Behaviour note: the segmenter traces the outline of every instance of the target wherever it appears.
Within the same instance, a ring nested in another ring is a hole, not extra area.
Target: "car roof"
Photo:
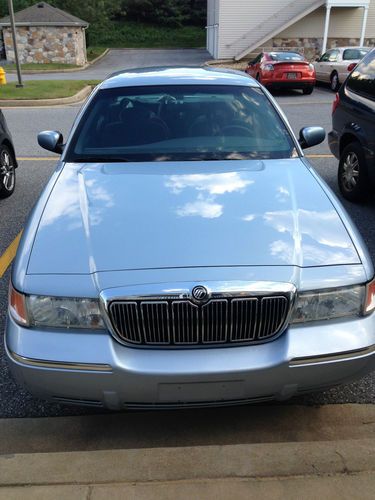
[[[371,50],[371,47],[359,46],[345,46],[343,47],[331,47],[333,48],[326,50],[341,50],[341,51],[349,49],[356,49],[369,50],[367,51]]]
[[[222,68],[214,68],[209,66],[197,67],[175,67],[157,67],[136,69],[119,71],[109,76],[99,87],[103,89],[133,86],[180,85],[229,85],[259,87],[259,83],[244,72]]]

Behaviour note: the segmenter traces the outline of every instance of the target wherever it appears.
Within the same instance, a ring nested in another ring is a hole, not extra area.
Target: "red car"
[[[249,62],[245,71],[251,76],[255,78],[267,88],[280,89],[302,89],[303,94],[312,94],[316,81],[315,67],[302,55],[295,52],[274,52],[260,53],[254,60]]]

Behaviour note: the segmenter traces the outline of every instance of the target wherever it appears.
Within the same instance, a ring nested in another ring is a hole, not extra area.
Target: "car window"
[[[340,51],[338,50],[333,49],[328,51],[320,58],[319,62],[333,62],[337,61]]]
[[[250,64],[258,64],[256,63],[260,62],[261,59],[263,54],[261,52],[254,60],[250,61]]]
[[[268,54],[271,60],[276,61],[303,61],[305,60],[304,56],[298,53],[288,52],[272,52]]]
[[[367,54],[368,50],[364,49],[345,49],[343,53],[343,60],[359,60],[361,59]]]
[[[329,62],[336,62],[338,59],[338,55],[339,57],[340,51],[338,50],[331,50],[329,56]]]
[[[321,56],[321,57],[318,62],[327,62],[329,60],[330,52],[329,50],[328,52],[327,52]]]
[[[369,54],[359,63],[355,69],[351,74],[348,79],[346,85],[347,88],[354,92],[364,96],[375,100],[375,50],[374,50]]]
[[[261,89],[243,86],[196,85],[128,87],[98,90],[80,121],[65,157],[66,161],[88,162],[105,161],[161,161],[235,159],[288,158],[295,154],[294,142],[284,123],[269,100]]]

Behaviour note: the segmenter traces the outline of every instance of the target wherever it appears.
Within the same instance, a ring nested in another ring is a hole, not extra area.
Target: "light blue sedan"
[[[115,74],[96,88],[80,113],[65,145],[60,132],[41,132],[38,144],[62,155],[55,171],[35,207],[25,228],[11,278],[9,311],[6,332],[6,350],[13,373],[34,395],[60,402],[103,406],[111,409],[215,405],[288,398],[302,392],[317,390],[359,377],[375,368],[375,273],[363,242],[341,204],[303,156],[303,149],[324,141],[324,130],[317,127],[302,128],[298,141],[274,99],[254,80],[242,73],[206,68],[156,68]]]

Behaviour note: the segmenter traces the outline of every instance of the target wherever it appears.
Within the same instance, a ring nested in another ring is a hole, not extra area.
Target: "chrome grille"
[[[109,304],[109,315],[113,328],[120,340],[131,344],[163,346],[188,346],[212,344],[254,343],[268,340],[278,335],[285,324],[289,308],[289,299],[282,295],[266,297],[245,297],[215,298],[210,300],[205,304],[198,305],[187,299],[179,300],[148,300],[114,301]]]

